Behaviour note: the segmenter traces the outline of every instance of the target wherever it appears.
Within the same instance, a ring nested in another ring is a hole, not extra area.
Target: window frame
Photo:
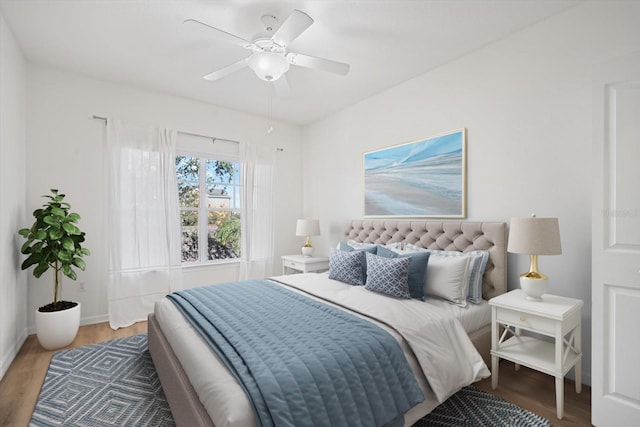
[[[198,207],[182,207],[178,201],[178,208],[180,213],[184,211],[190,211],[197,212],[198,222],[198,261],[182,261],[182,248],[180,251],[181,267],[189,267],[207,266],[234,263],[240,263],[241,257],[234,258],[208,259],[208,211],[222,210],[242,215],[242,200],[235,200],[236,194],[240,196],[242,191],[241,172],[242,167],[239,156],[194,150],[185,148],[180,148],[176,150],[176,157],[182,156],[198,158],[199,162],[198,185],[200,198]],[[206,198],[207,193],[206,170],[206,161],[221,161],[238,164],[238,169],[237,182],[229,184],[232,188],[231,194],[238,208],[231,207],[227,209],[209,209]],[[179,217],[180,234],[182,235],[182,223]],[[176,182],[179,181],[176,170]],[[241,236],[243,231],[241,226]]]

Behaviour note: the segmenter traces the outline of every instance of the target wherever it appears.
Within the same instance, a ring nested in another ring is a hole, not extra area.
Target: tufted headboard
[[[489,257],[483,279],[483,298],[487,300],[507,291],[507,225],[503,222],[430,221],[410,220],[402,221],[401,220],[351,220],[346,223],[342,237],[345,242],[350,239],[360,242],[383,244],[394,242],[410,243],[429,249],[464,252],[474,250],[489,250]]]

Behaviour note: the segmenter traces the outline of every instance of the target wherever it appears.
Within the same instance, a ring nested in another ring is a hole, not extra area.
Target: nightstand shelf
[[[282,256],[282,275],[298,272],[298,273],[321,272],[329,270],[329,258],[325,257],[307,257],[301,254],[289,255]]]
[[[575,386],[577,394],[581,392],[581,363],[582,359],[581,342],[581,309],[584,303],[580,300],[546,294],[542,296],[542,301],[528,301],[523,291],[518,289],[491,299],[489,303],[492,308],[492,385],[494,389],[498,387],[499,359],[510,360],[516,364],[516,369],[523,365],[555,377],[557,417],[562,420],[564,401],[564,376],[575,366]],[[532,336],[522,335],[522,331],[528,331],[536,334]],[[546,339],[540,335],[551,338]]]
[[[499,351],[493,351],[499,357],[553,376],[560,375],[564,376],[575,364],[579,356],[575,352],[571,352],[563,362],[562,370],[558,372],[555,367],[555,344],[531,337],[522,336],[514,336],[501,343]]]

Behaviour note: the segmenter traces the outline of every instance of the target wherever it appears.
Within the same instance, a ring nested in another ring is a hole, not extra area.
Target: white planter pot
[[[79,328],[80,321],[81,307],[80,302],[75,307],[65,310],[54,312],[41,312],[37,310],[35,314],[36,332],[38,340],[43,348],[47,350],[51,350],[65,347],[72,343],[76,336]]]

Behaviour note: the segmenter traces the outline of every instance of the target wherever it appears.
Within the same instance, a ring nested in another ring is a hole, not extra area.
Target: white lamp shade
[[[265,81],[276,81],[289,69],[290,65],[287,59],[281,54],[270,52],[259,52],[254,54],[249,58],[248,63],[249,67],[254,71],[259,78]]]
[[[557,255],[562,254],[558,218],[540,218],[532,217],[530,218],[511,218],[508,245],[507,251],[514,253],[534,255]]]
[[[319,219],[299,219],[297,221],[296,232],[296,236],[316,236],[320,235]]]

